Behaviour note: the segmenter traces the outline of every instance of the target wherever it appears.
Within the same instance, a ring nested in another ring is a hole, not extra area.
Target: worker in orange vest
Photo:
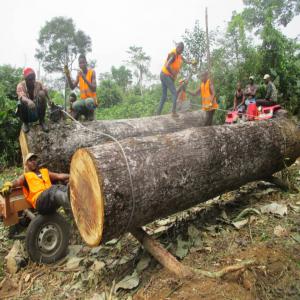
[[[65,209],[69,211],[70,207],[67,190],[67,186],[63,185],[52,185],[52,182],[57,181],[67,181],[69,178],[69,174],[51,172],[45,168],[38,168],[37,155],[33,153],[29,153],[25,159],[26,172],[13,182],[6,182],[1,189],[0,192],[5,196],[9,194],[12,188],[23,187],[23,193],[26,199],[30,204],[34,208],[41,214],[45,215],[53,213],[61,206]]]
[[[73,118],[78,119],[82,115],[84,115],[86,119],[90,121],[94,119],[94,113],[95,109],[98,105],[96,91],[96,76],[95,71],[87,66],[87,61],[85,55],[80,55],[78,60],[79,64],[79,69],[76,80],[72,81],[68,67],[69,66],[65,66],[64,69],[69,85],[72,90],[76,88],[79,84],[80,95],[80,99],[75,101],[72,105]]]
[[[165,102],[167,98],[167,92],[168,88],[171,91],[173,104],[172,109],[172,115],[177,118],[176,109],[177,93],[175,85],[175,81],[177,76],[180,71],[183,62],[190,64],[194,64],[193,63],[183,58],[182,54],[184,50],[184,46],[183,41],[177,44],[176,48],[171,51],[168,55],[164,65],[160,74],[160,78],[162,86],[162,95],[158,109],[156,114],[160,115],[162,111]]]
[[[213,117],[215,111],[218,107],[218,105],[216,101],[215,94],[214,86],[212,82],[209,78],[209,73],[206,71],[201,74],[201,83],[198,89],[194,92],[192,92],[188,91],[189,95],[196,96],[200,95],[201,96],[202,104],[202,110],[206,112],[206,119],[205,126],[209,126],[212,125]]]

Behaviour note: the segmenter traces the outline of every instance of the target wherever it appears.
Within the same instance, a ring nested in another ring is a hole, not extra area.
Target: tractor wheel
[[[26,237],[26,248],[30,257],[32,261],[40,263],[45,263],[47,264],[55,262],[66,255],[67,250],[69,241],[70,231],[70,226],[62,216],[57,213],[49,215],[37,215],[30,223],[27,230]]]

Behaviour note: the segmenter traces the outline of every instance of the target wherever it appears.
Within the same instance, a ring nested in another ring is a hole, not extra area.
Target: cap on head
[[[266,80],[270,78],[270,75],[269,74],[265,74],[263,78],[265,80]]]
[[[254,76],[250,76],[249,79],[250,80],[254,80]]]
[[[29,160],[33,157],[36,157],[37,159],[37,155],[34,153],[28,153],[25,158],[25,159],[24,163],[25,161],[25,165],[28,161]]]
[[[23,73],[23,75],[25,79],[31,74],[35,74],[34,70],[32,68],[28,67],[29,68],[24,68]]]

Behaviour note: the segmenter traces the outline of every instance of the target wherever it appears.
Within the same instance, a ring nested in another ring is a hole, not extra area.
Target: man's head
[[[237,84],[237,90],[239,90],[240,92],[241,88],[241,83],[239,81]]]
[[[23,70],[23,74],[27,87],[31,88],[34,87],[35,82],[36,78],[34,70],[31,68],[26,68]]]
[[[254,83],[254,76],[250,76],[249,79],[250,84],[253,85]]]
[[[37,155],[33,153],[28,153],[25,159],[25,164],[27,171],[36,171],[38,167],[37,159]]]
[[[202,82],[206,82],[208,79],[209,75],[208,71],[204,71],[201,75],[201,80]]]
[[[82,71],[86,71],[87,69],[87,61],[85,55],[81,54],[78,59],[79,67]]]
[[[271,78],[269,74],[265,74],[263,78],[266,84],[267,83],[271,80]]]
[[[179,42],[176,47],[176,51],[178,54],[182,54],[184,50],[184,43],[183,42]]]

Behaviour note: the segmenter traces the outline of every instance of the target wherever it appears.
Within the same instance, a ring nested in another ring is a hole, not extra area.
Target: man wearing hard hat
[[[266,85],[266,93],[265,100],[270,102],[272,105],[276,103],[277,101],[277,90],[274,83],[273,83],[269,74],[265,74],[263,79]]]
[[[69,174],[50,172],[47,168],[38,168],[37,155],[33,153],[29,153],[26,157],[24,162],[26,169],[23,175],[11,182],[5,182],[0,191],[0,193],[4,196],[9,194],[12,188],[23,187],[23,193],[26,199],[40,214],[44,215],[53,213],[61,206],[67,210],[69,210],[70,206],[68,198],[67,187],[64,185],[52,185],[52,182],[59,181],[67,181],[69,178]]]

